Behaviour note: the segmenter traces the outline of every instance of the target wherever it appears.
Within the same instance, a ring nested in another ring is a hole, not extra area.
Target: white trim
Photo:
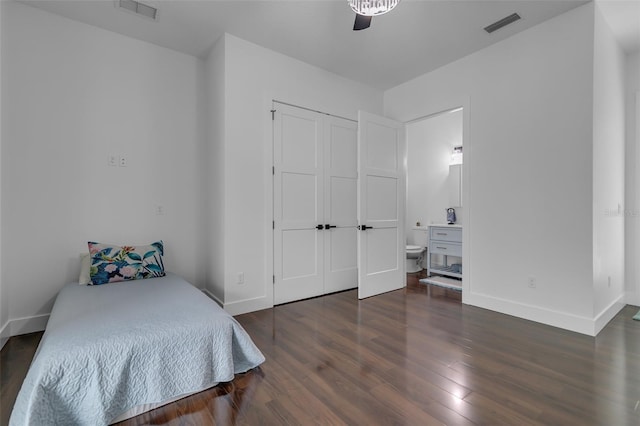
[[[256,311],[272,308],[273,306],[272,301],[272,297],[271,299],[265,296],[261,296],[255,298],[242,300],[224,304],[224,308],[227,312],[233,316]]]
[[[479,293],[467,292],[465,300],[466,304],[490,310],[520,318],[591,336],[595,336],[595,319],[586,317],[548,309],[537,306],[520,303],[505,299],[497,298]],[[463,289],[463,298],[465,295],[465,289]]]
[[[200,289],[203,293],[214,301],[221,307],[224,305],[222,301],[216,296],[207,289],[205,288],[201,288],[203,289]]]
[[[637,168],[640,163],[640,91],[637,91],[635,95],[635,110],[632,115],[636,117],[635,129],[635,163],[636,165],[634,186],[635,198],[634,213],[640,205],[640,170]],[[635,281],[635,296],[633,304],[640,305],[640,262],[634,262],[634,271],[633,278]],[[635,225],[635,235],[633,235],[634,250],[633,255],[637,256],[640,249],[640,223],[636,222]],[[638,220],[638,218],[632,216],[632,219]],[[631,303],[628,298],[626,303]]]
[[[606,308],[599,314],[595,317],[594,322],[594,335],[596,335],[618,314],[625,306],[625,296],[623,293]]]
[[[10,335],[13,336],[30,333],[37,332],[45,330],[50,315],[47,314],[40,315],[27,317],[11,320],[7,323],[10,331]]]
[[[0,350],[2,349],[8,340],[10,336],[9,330],[10,330],[9,322],[7,322],[2,328],[0,331]]]

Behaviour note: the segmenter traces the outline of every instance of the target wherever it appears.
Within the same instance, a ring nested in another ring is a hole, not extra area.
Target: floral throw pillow
[[[165,276],[164,266],[162,258],[164,250],[162,240],[146,246],[118,246],[93,242],[88,242],[89,252],[91,257],[90,276],[91,280],[90,285],[98,285],[129,280],[152,278]]]

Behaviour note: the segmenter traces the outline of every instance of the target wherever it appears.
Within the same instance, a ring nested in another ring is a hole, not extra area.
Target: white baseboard
[[[225,310],[233,316],[265,309],[272,308],[273,306],[272,301],[268,300],[266,296],[243,300],[229,303],[225,303],[223,306]]]
[[[598,314],[594,320],[594,335],[597,335],[617,314],[621,310],[625,307],[625,294],[622,294],[599,314]]]
[[[463,291],[463,302],[467,304],[528,320],[564,329],[591,336],[595,336],[595,319],[547,309],[532,305],[524,304],[505,299],[495,297],[477,293]]]
[[[208,290],[209,289],[204,288],[200,290],[206,295],[217,303],[220,307],[224,307],[224,303],[217,297]]]
[[[0,350],[2,349],[8,340],[10,336],[10,323],[8,322],[4,324],[4,325],[0,330]]]
[[[10,335],[13,336],[41,331],[45,330],[49,318],[49,314],[41,315],[11,320],[9,321],[9,325]]]

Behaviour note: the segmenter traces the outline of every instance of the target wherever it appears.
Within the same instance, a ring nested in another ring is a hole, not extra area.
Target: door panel
[[[327,279],[325,279],[325,292],[328,293],[340,291],[357,287],[357,231],[355,226],[350,227],[336,228],[327,232],[327,239],[326,243],[329,248],[327,256],[325,259],[325,271]]]
[[[376,228],[376,232],[370,232],[367,236],[367,252],[368,250],[367,266],[368,274],[373,275],[389,271],[393,271],[398,269],[398,258],[397,254],[398,249],[397,244],[398,232],[398,228]]]
[[[359,271],[358,278],[359,298],[365,298],[404,287],[405,283],[404,267],[405,247],[404,237],[405,181],[405,162],[406,150],[403,124],[389,119],[360,111],[358,123],[358,169],[359,173],[358,202],[358,217],[360,226],[369,228],[358,232],[358,261]]]
[[[330,145],[329,162],[328,166],[333,170],[340,171],[342,175],[346,175],[353,176],[357,169],[357,129],[354,123],[346,121],[342,123],[336,123],[334,120],[330,125]]]
[[[325,223],[336,227],[324,231],[325,235],[325,293],[340,291],[357,287],[357,235],[356,231],[357,223],[357,124],[348,120],[327,116],[325,120],[325,157],[327,166],[325,170]]]
[[[284,105],[278,105],[274,117],[274,279],[274,304],[278,304],[323,294],[323,266],[324,239],[316,226],[321,223],[324,207],[324,183],[322,177],[323,160],[322,141],[323,133],[322,118],[316,113]]]
[[[282,220],[291,224],[294,222],[299,223],[307,223],[307,226],[314,226],[319,223],[317,199],[318,192],[317,187],[317,175],[309,174],[281,172],[282,186],[281,190],[282,194]]]
[[[283,111],[281,118],[281,142],[282,144],[281,157],[282,164],[304,168],[317,168],[320,160],[319,156],[323,154],[319,150],[318,144],[320,143],[318,135],[319,125],[317,118],[307,114],[300,114],[307,111],[302,110],[300,111]]]
[[[397,134],[396,129],[379,123],[369,121],[366,123],[367,127],[367,135],[368,139],[366,149],[366,163],[368,168],[388,171],[399,172],[401,165],[398,156],[399,156],[396,138]]]
[[[397,203],[389,200],[395,200],[398,196],[398,178],[394,177],[378,176],[367,176],[366,192],[367,219],[369,222],[378,221],[393,221],[397,222],[398,218],[398,208]]]
[[[330,177],[329,189],[330,187],[330,198],[328,203],[329,215],[329,222],[332,224],[338,224],[342,226],[352,226],[355,230],[357,215],[357,179],[353,178],[335,177]]]

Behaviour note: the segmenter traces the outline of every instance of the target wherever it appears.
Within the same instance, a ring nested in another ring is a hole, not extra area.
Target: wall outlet
[[[122,155],[119,158],[119,166],[122,167],[126,167],[128,161],[126,156]]]
[[[536,278],[533,276],[529,276],[527,281],[529,289],[530,288],[536,288],[537,284],[536,282]]]
[[[119,163],[119,158],[118,156],[113,154],[109,154],[108,157],[108,166],[114,167],[118,165]]]
[[[160,205],[157,205],[155,209],[156,216],[157,215],[164,215],[164,206]]]
[[[238,285],[240,285],[244,284],[245,281],[244,274],[243,272],[238,272],[236,281]]]

